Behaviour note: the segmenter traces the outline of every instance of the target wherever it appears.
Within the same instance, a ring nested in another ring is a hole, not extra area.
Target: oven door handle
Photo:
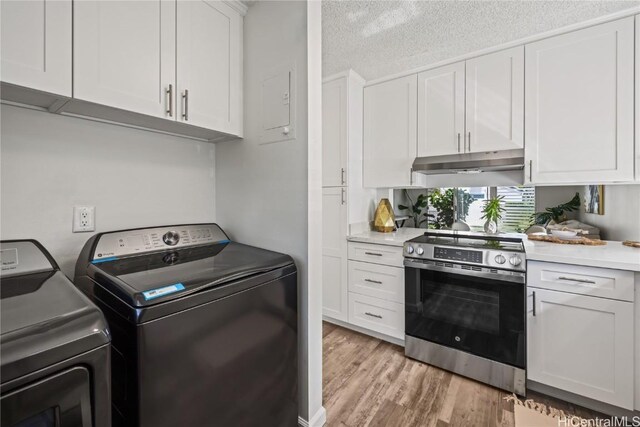
[[[482,267],[482,271],[474,270],[470,269],[468,270],[457,267],[450,267],[442,265],[437,265],[433,262],[427,261],[421,261],[405,258],[404,263],[405,268],[411,268],[444,272],[454,274],[480,277],[488,279],[493,279],[497,281],[524,284],[526,276],[524,272],[516,272],[501,270],[496,270],[496,272],[489,271],[489,269]]]

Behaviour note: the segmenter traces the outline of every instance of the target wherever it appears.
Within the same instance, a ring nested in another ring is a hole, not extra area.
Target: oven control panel
[[[161,227],[106,233],[99,236],[91,260],[96,261],[168,249],[175,249],[198,245],[209,244],[220,242],[228,242],[228,238],[217,224],[199,224],[197,225],[189,225]]]
[[[464,262],[481,263],[483,262],[483,252],[481,251],[469,250],[435,246],[433,256],[436,259],[440,259],[458,261]]]
[[[468,264],[505,270],[520,271],[526,271],[525,252],[494,249],[469,249],[452,246],[444,246],[407,242],[404,246],[404,256],[408,258],[428,259],[439,262]]]

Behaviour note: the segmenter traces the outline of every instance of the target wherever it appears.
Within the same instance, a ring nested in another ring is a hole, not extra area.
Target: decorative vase
[[[498,227],[496,222],[492,220],[487,220],[484,225],[484,229],[485,233],[490,234],[496,234],[498,231]]]
[[[380,201],[376,209],[374,217],[374,230],[380,232],[386,233],[396,231],[395,219],[395,215],[391,204],[388,199],[384,198],[380,200]]]

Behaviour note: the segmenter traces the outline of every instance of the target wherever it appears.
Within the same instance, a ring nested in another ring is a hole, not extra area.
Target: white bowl
[[[577,231],[563,230],[549,230],[552,235],[561,239],[573,239],[577,238]]]

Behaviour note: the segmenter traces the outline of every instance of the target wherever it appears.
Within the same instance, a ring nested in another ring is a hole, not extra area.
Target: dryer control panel
[[[91,261],[95,263],[110,261],[116,258],[168,249],[175,249],[199,245],[217,243],[225,243],[229,241],[227,236],[217,224],[200,224],[196,225],[183,225],[130,230],[100,234]]]

